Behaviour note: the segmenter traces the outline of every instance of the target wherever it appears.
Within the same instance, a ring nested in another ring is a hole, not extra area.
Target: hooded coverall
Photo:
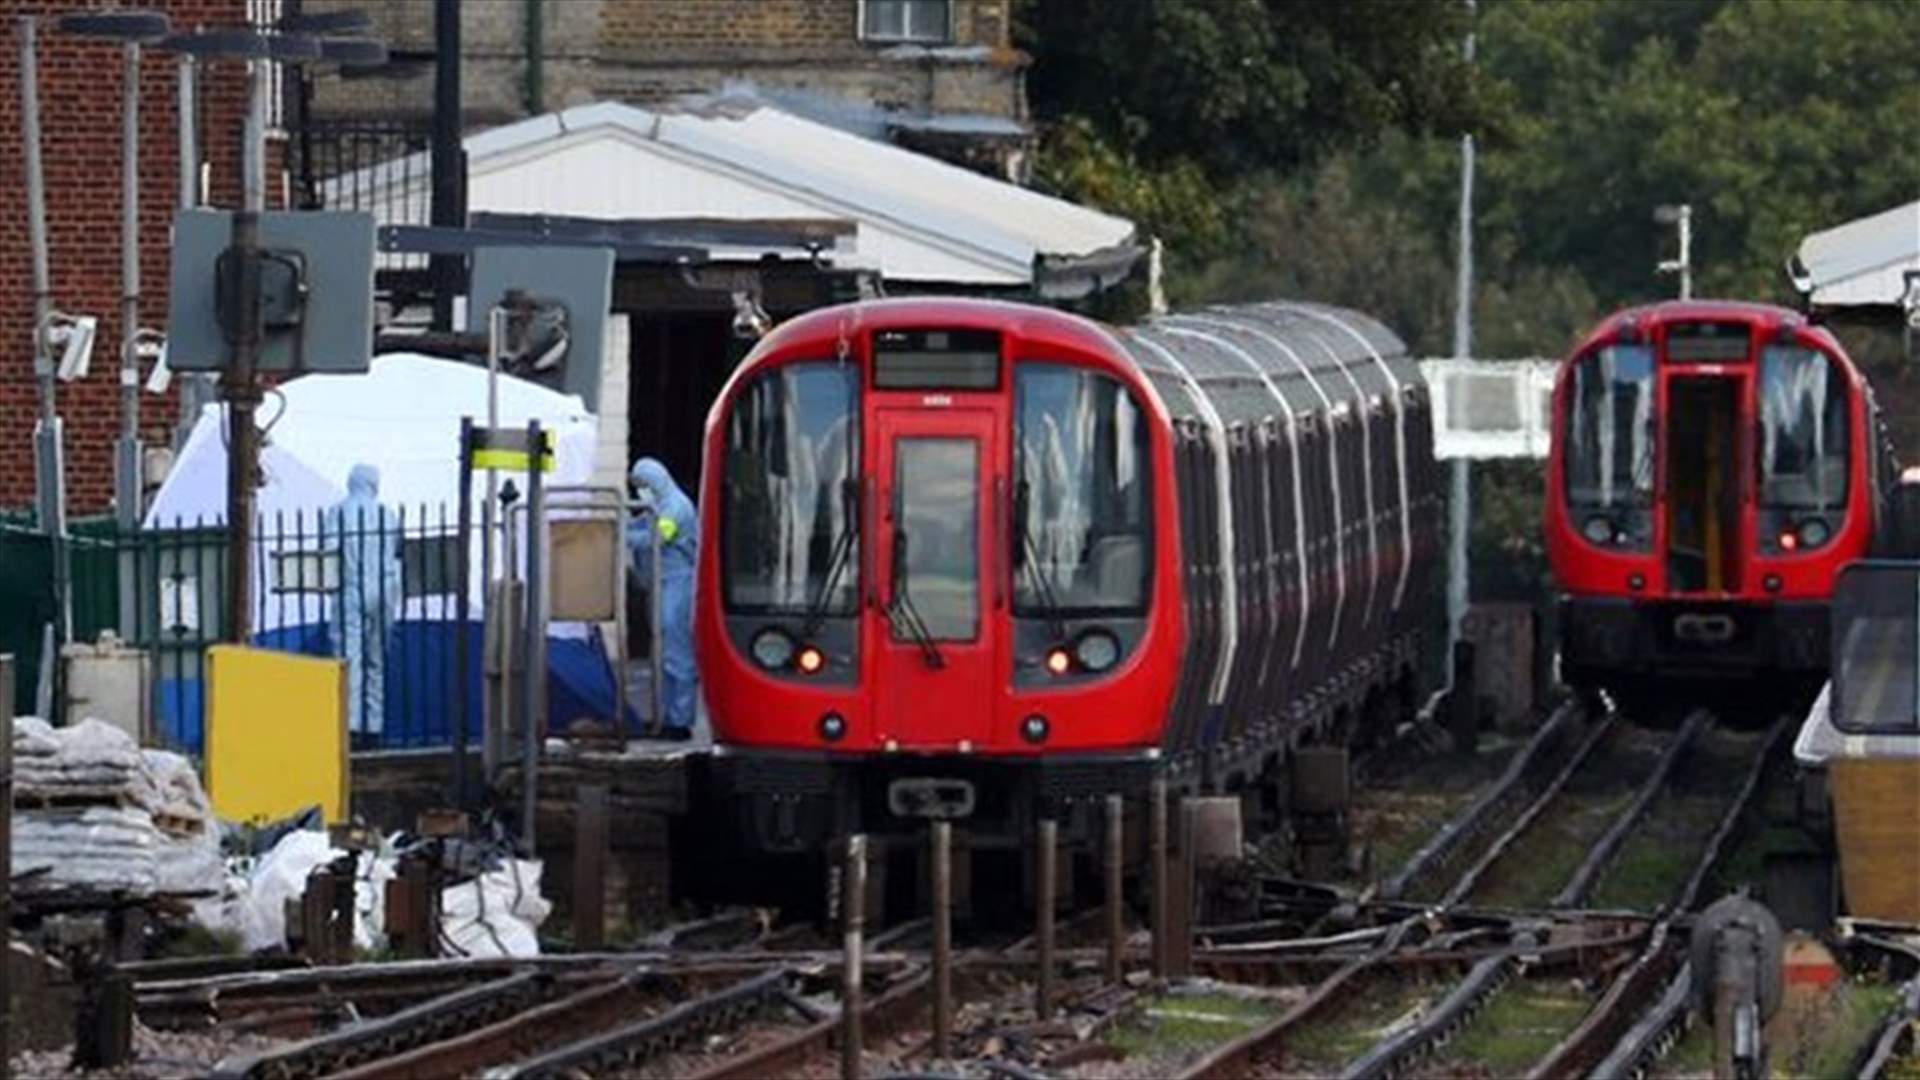
[[[661,462],[648,456],[634,463],[629,478],[644,501],[651,503],[629,521],[626,533],[631,568],[638,581],[651,585],[652,533],[658,531],[662,551],[660,610],[661,640],[654,643],[662,658],[662,716],[657,720],[666,729],[691,730],[696,715],[697,681],[692,638],[692,607],[695,560],[698,546],[698,520],[695,506]]]
[[[340,599],[334,610],[331,630],[347,662],[349,731],[377,737],[383,732],[385,687],[384,670],[387,631],[400,612],[402,583],[400,551],[401,537],[397,516],[378,502],[379,472],[373,465],[358,464],[350,472],[347,497],[333,508],[327,526],[340,541]]]

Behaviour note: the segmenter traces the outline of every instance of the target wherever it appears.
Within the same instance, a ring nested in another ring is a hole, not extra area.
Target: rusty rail
[[[1444,908],[1464,902],[1477,886],[1485,872],[1502,859],[1506,854],[1558,798],[1572,777],[1580,771],[1600,744],[1612,735],[1619,722],[1617,714],[1609,714],[1592,731],[1560,769],[1529,804],[1495,839],[1475,862],[1455,882],[1440,902]]]
[[[214,1080],[289,1080],[329,1075],[526,1010],[553,996],[557,984],[551,975],[527,971],[496,983],[459,990],[386,1017],[365,1021],[326,1035],[265,1052],[221,1060],[210,1073]]]
[[[1585,902],[1604,869],[1635,826],[1640,822],[1654,801],[1665,788],[1670,777],[1694,742],[1710,722],[1710,714],[1704,709],[1691,713],[1626,811],[1617,817],[1608,830],[1595,844],[1567,884],[1549,904],[1554,908],[1571,908]]]
[[[673,1007],[656,1016],[570,1044],[507,1068],[488,1072],[497,1080],[553,1080],[580,1075],[629,1075],[633,1068],[679,1049],[693,1039],[738,1027],[753,1017],[775,1008],[788,1008],[794,972],[779,969],[746,980],[712,994]]]
[[[1612,984],[1581,1024],[1530,1071],[1529,1080],[1548,1080],[1589,1075],[1624,1039],[1651,1001],[1658,1001],[1660,990],[1680,968],[1682,958],[1675,931],[1682,915],[1693,907],[1706,880],[1725,853],[1728,842],[1749,809],[1768,768],[1792,723],[1784,715],[1770,728],[1742,784],[1701,851],[1688,878],[1654,927],[1647,945],[1631,967]]]
[[[1390,878],[1380,884],[1371,897],[1392,901],[1401,899],[1420,878],[1444,868],[1466,842],[1489,826],[1497,808],[1523,786],[1522,781],[1532,770],[1536,760],[1546,755],[1568,730],[1578,725],[1585,713],[1577,702],[1569,701],[1559,707],[1508,764],[1501,776],[1463,811],[1439,830]]]

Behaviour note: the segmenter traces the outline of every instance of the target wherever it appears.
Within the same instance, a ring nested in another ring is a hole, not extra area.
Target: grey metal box
[[[344,211],[262,212],[259,231],[262,250],[297,254],[304,264],[304,300],[296,328],[277,331],[269,328],[264,335],[258,371],[272,373],[363,373],[370,367],[373,335],[373,260],[376,227],[370,213]],[[216,308],[216,264],[231,242],[232,212],[213,210],[184,210],[176,215],[172,239],[166,356],[168,368],[178,371],[222,371],[229,365],[232,348],[222,330]],[[278,306],[269,298],[266,306],[271,320]]]

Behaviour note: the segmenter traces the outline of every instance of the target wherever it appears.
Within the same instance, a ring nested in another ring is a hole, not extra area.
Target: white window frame
[[[857,34],[860,41],[886,45],[905,44],[931,46],[949,45],[955,42],[955,21],[957,0],[904,0],[908,5],[907,11],[911,11],[916,4],[934,2],[943,3],[946,15],[944,27],[938,37],[915,37],[912,32],[912,17],[908,18],[908,32],[899,35],[877,34],[870,31],[868,20],[869,0],[859,0],[857,15]]]
[[[288,70],[280,61],[261,60],[265,67],[262,74],[265,91],[266,134],[285,136],[285,80]],[[284,13],[284,0],[245,0],[249,29],[259,33],[274,33]]]

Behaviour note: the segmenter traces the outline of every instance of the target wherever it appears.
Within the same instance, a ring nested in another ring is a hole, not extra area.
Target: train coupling
[[[928,777],[911,777],[893,780],[888,787],[888,807],[896,817],[953,820],[969,817],[975,809],[977,792],[973,782],[959,779]]]

